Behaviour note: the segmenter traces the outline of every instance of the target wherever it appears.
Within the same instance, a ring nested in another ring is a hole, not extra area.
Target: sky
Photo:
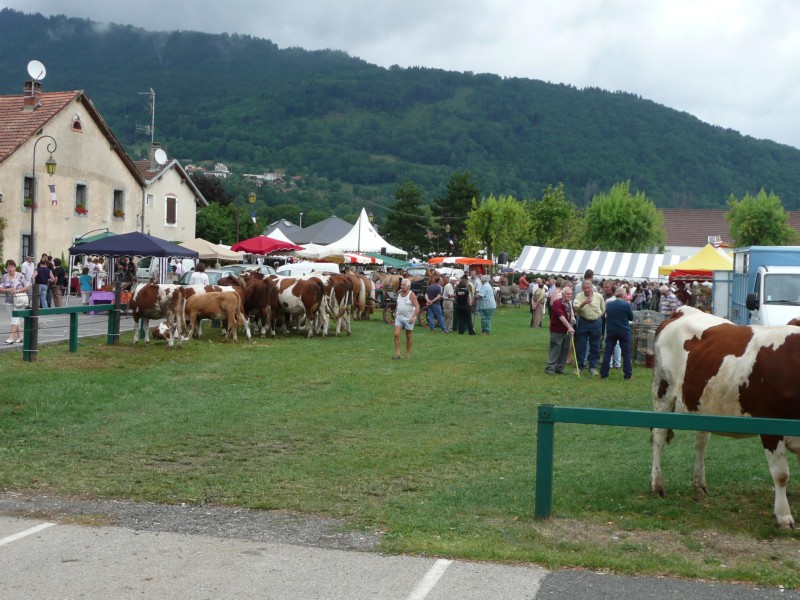
[[[1,5],[28,13],[59,14],[102,22],[132,25],[152,31],[185,30],[250,35],[271,40],[281,48],[336,49],[381,66],[419,66],[533,79],[631,93],[695,116],[704,122],[800,148],[800,122],[795,115],[800,102],[800,77],[796,66],[800,57],[800,1],[791,0],[336,0],[242,0],[177,2],[173,0],[140,0],[124,3],[111,0],[6,0]]]

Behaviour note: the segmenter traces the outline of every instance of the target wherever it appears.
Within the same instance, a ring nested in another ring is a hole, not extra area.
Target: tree
[[[585,230],[582,237],[582,245],[586,248],[597,248],[609,251],[634,252],[644,252],[654,248],[662,249],[666,239],[666,235],[663,226],[663,214],[659,212],[652,201],[648,200],[643,192],[637,192],[634,196],[630,192],[630,181],[613,185],[609,193],[602,193],[594,196],[591,203],[585,210],[584,219]]]
[[[385,237],[390,240],[391,244],[414,254],[426,253],[429,249],[430,241],[427,235],[431,226],[430,207],[424,203],[422,190],[409,178],[406,182],[396,188],[394,193],[397,203],[387,216],[384,227]]]
[[[536,244],[543,246],[567,248],[574,247],[581,230],[581,214],[577,207],[566,199],[563,183],[559,183],[556,188],[550,185],[544,190],[540,201],[531,201],[528,205],[532,223],[532,241]]]
[[[524,204],[509,196],[501,196],[497,198],[492,195],[479,202],[473,200],[473,208],[467,216],[464,240],[462,246],[466,254],[475,254],[484,249],[488,258],[492,259],[495,251],[504,251],[513,256],[518,255],[530,234],[531,221],[529,213]]]
[[[463,237],[466,223],[465,218],[472,208],[472,201],[481,198],[480,190],[470,171],[455,171],[447,182],[445,195],[435,198],[432,207],[433,215],[437,218],[439,233],[448,236],[456,242],[460,241]]]
[[[748,193],[739,201],[732,194],[729,199],[730,212],[726,214],[726,218],[730,224],[730,233],[733,243],[737,246],[764,245],[785,245],[796,243],[799,235],[787,224],[787,216],[784,210],[780,197],[771,192],[768,196],[762,188],[754,198]]]
[[[222,185],[220,180],[216,177],[192,174],[190,177],[192,181],[202,194],[205,199],[210,203],[216,203],[224,205],[230,204],[234,199],[227,193]]]
[[[198,212],[196,224],[196,236],[214,243],[234,244],[235,240],[235,219],[231,206],[223,206],[215,202],[213,202]]]

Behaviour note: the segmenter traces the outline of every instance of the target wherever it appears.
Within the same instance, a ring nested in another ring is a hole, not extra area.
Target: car
[[[210,285],[215,285],[218,283],[219,279],[227,275],[231,274],[231,271],[218,269],[206,269],[205,272],[208,277]],[[191,277],[194,271],[190,271],[183,274],[178,281],[176,285],[190,285]]]
[[[257,271],[261,273],[265,276],[276,274],[276,270],[272,267],[268,265],[248,264],[234,264],[220,267],[221,270],[230,271],[234,272],[236,275],[240,275],[246,271]]]

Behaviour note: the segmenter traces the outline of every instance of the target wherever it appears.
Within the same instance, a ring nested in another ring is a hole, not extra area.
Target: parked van
[[[288,263],[278,268],[276,273],[280,276],[297,277],[302,277],[308,275],[312,272],[328,272],[339,273],[340,271],[338,263],[314,262],[305,262]]]
[[[164,266],[166,267],[169,261],[163,258],[149,257],[143,257],[136,262],[137,268],[137,280],[143,282],[148,282],[154,269],[158,269]],[[195,259],[184,258],[175,260],[181,260],[183,265],[183,272],[192,271],[195,267]]]

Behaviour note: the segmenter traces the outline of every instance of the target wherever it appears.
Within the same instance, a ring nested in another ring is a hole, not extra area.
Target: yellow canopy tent
[[[733,260],[721,251],[708,243],[700,252],[686,260],[676,264],[659,266],[659,275],[668,275],[670,280],[711,280],[713,270],[733,270]]]

